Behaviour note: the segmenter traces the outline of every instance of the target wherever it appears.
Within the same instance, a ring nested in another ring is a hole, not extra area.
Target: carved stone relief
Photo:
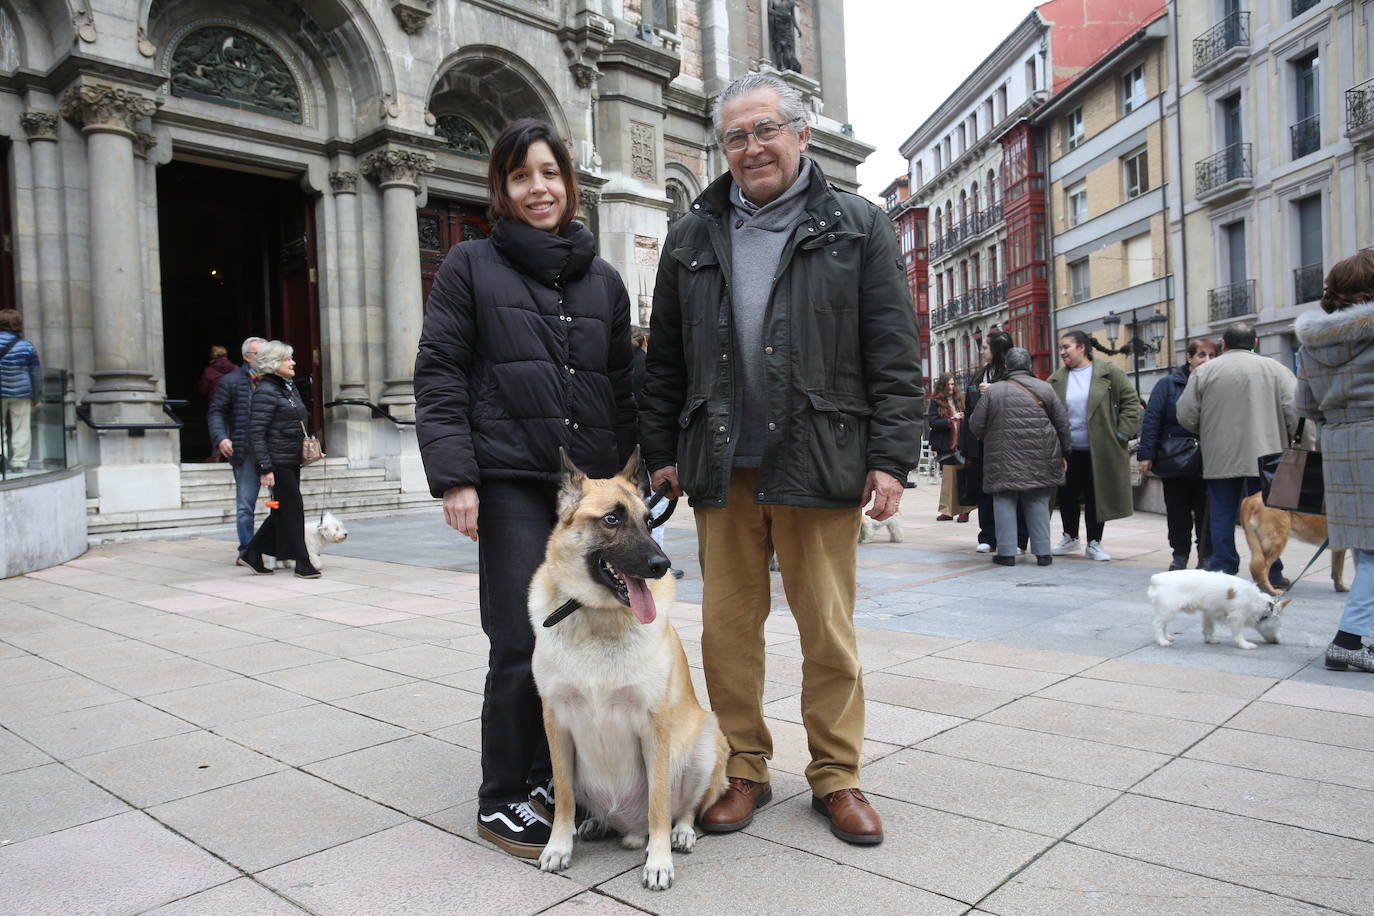
[[[71,87],[63,94],[60,105],[60,115],[78,124],[87,132],[103,130],[124,133],[133,138],[137,120],[152,116],[157,110],[159,103],[130,90],[102,83],[83,83]]]
[[[301,94],[292,73],[279,55],[263,41],[243,31],[225,26],[210,26],[191,33],[178,42],[172,54],[170,68],[173,95],[208,101],[300,123],[302,119]]]
[[[632,176],[637,179],[652,181],[656,180],[655,149],[655,137],[653,125],[631,120],[630,125],[632,169]]]
[[[422,174],[434,170],[435,162],[431,155],[410,150],[388,149],[372,153],[363,160],[362,172],[384,187],[390,184],[402,184],[417,188]]]
[[[488,151],[485,141],[472,123],[463,117],[455,115],[439,115],[436,120],[436,134],[446,140],[446,147],[449,151],[463,155],[478,158],[487,158]]]
[[[329,179],[332,189],[336,194],[343,193],[356,193],[359,172],[350,170],[339,170],[329,173]]]

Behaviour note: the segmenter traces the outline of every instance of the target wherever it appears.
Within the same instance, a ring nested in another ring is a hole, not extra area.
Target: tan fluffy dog
[[[543,871],[562,871],[572,862],[575,801],[591,814],[575,832],[585,840],[619,832],[627,849],[648,845],[641,884],[655,891],[670,888],[674,875],[671,850],[690,851],[695,844],[694,818],[724,792],[728,746],[714,716],[697,703],[682,643],[663,613],[676,593],[668,561],[646,527],[650,517],[638,484],[641,478],[637,453],[618,477],[592,480],[565,460],[566,476],[558,499],[558,520],[529,591],[529,610],[537,638],[531,667],[541,696],[554,777],[555,812],[551,836],[539,859]],[[543,626],[545,619],[571,599],[581,606],[553,626]]]
[[[1250,574],[1259,588],[1270,594],[1278,594],[1278,590],[1269,581],[1268,571],[1280,556],[1292,536],[1317,546],[1329,537],[1326,517],[1299,513],[1269,507],[1265,504],[1261,493],[1256,493],[1242,500],[1240,514],[1241,526],[1250,550]],[[1346,550],[1331,548],[1331,574],[1336,592],[1347,592],[1348,588],[1342,580]]]

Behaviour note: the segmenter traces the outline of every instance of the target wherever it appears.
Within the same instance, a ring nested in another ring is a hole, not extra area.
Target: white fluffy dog
[[[305,528],[305,541],[309,560],[316,569],[322,569],[322,554],[326,544],[343,542],[348,536],[347,529],[340,520],[331,513],[325,512],[319,521],[307,524]],[[279,559],[275,561],[276,568],[285,568],[292,565],[292,561]]]
[[[1228,574],[1198,570],[1178,570],[1154,574],[1148,591],[1155,613],[1154,626],[1158,645],[1165,647],[1172,645],[1173,639],[1167,632],[1168,623],[1179,613],[1201,613],[1204,642],[1211,643],[1220,641],[1214,635],[1216,624],[1222,620],[1230,627],[1237,647],[1243,649],[1254,649],[1257,645],[1244,638],[1244,626],[1253,626],[1268,643],[1278,643],[1282,614],[1289,601],[1264,594],[1253,583]]]
[[[875,539],[878,532],[883,529],[887,530],[890,542],[902,544],[904,537],[900,519],[896,514],[885,521],[879,522],[864,515],[861,519],[861,528],[858,539],[859,544],[867,543]]]

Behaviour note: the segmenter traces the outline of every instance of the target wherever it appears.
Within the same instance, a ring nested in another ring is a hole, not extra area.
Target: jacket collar
[[[1174,383],[1185,387],[1190,374],[1189,366],[1186,362],[1181,363],[1170,373],[1169,380]]]
[[[593,235],[582,223],[574,221],[561,235],[539,229],[521,221],[507,218],[498,221],[492,232],[492,242],[517,270],[545,286],[556,287],[580,276],[586,272],[595,256],[595,245]]]
[[[809,186],[805,194],[805,206],[809,219],[821,229],[830,230],[838,226],[843,218],[837,199],[819,164],[809,157],[804,157],[809,163]],[[721,219],[728,215],[732,206],[731,193],[734,186],[733,176],[727,171],[712,183],[692,202],[691,212],[709,219]]]
[[[1349,343],[1374,340],[1374,301],[1353,305],[1331,314],[1319,309],[1313,309],[1303,313],[1297,318],[1294,327],[1299,343],[1305,347],[1318,347],[1338,343]]]

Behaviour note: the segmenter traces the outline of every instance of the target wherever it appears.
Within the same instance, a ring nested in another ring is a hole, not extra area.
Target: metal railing
[[[936,328],[957,319],[995,308],[1006,301],[1008,288],[1007,281],[1003,281],[968,291],[947,301],[944,305],[932,309],[930,313],[930,327]]]
[[[1194,60],[1194,75],[1208,67],[1232,49],[1250,45],[1250,13],[1246,11],[1237,11],[1227,16],[1194,40],[1193,44]]]
[[[1347,130],[1352,131],[1358,131],[1374,127],[1374,79],[1373,79],[1345,91]]]
[[[1295,302],[1299,304],[1315,301],[1321,299],[1323,294],[1323,266],[1320,262],[1296,268],[1293,272],[1294,278]]]
[[[1292,153],[1292,158],[1297,159],[1314,152],[1321,147],[1320,126],[1320,115],[1313,115],[1290,126]]]
[[[173,412],[173,407],[185,407],[189,401],[176,399],[164,399],[160,405],[163,414],[169,418],[171,422],[165,423],[121,423],[99,422],[92,419],[91,406],[88,402],[78,403],[75,408],[76,416],[90,428],[99,431],[127,431],[132,437],[142,437],[150,430],[181,430],[184,426],[184,421]]]
[[[943,235],[932,240],[929,249],[929,258],[933,260],[944,255],[981,234],[1001,223],[1003,219],[1003,203],[999,201],[980,211],[976,212],[950,227]]]
[[[1252,145],[1248,143],[1237,143],[1227,147],[1214,155],[1198,161],[1195,165],[1196,195],[1201,196],[1230,182],[1240,179],[1253,177],[1252,156]]]
[[[373,417],[386,419],[398,426],[412,426],[416,424],[416,420],[399,418],[390,413],[387,409],[365,399],[348,398],[331,401],[324,404],[325,409],[337,406],[359,406],[369,408]]]
[[[1291,0],[1290,8],[1292,17],[1295,17],[1317,5],[1322,0]]]
[[[1210,323],[1253,314],[1255,310],[1255,280],[1244,280],[1225,286],[1213,289],[1208,292],[1208,310]]]

